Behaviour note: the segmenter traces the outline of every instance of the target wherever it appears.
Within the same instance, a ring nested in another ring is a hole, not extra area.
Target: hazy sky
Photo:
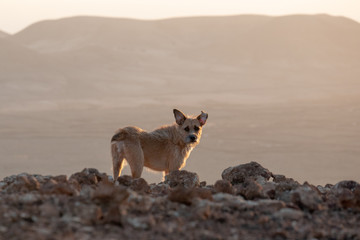
[[[360,22],[360,0],[0,0],[0,29],[9,33],[14,33],[37,21],[45,19],[52,19],[80,15],[108,16],[115,17],[126,17],[144,19],[154,19],[184,16],[219,15],[249,14],[282,15],[300,13],[308,14],[325,13],[333,15],[339,15],[348,17]]]

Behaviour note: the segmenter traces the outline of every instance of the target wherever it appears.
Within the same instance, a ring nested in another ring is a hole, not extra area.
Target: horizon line
[[[115,16],[93,15],[80,14],[78,15],[72,15],[54,18],[48,18],[36,21],[29,24],[19,30],[12,33],[2,29],[0,31],[8,35],[15,35],[26,29],[31,26],[42,22],[53,21],[57,21],[65,19],[78,18],[97,18],[114,19],[118,19],[150,22],[153,21],[163,21],[175,19],[180,19],[203,18],[214,18],[246,16],[250,16],[275,17],[301,16],[313,16],[324,15],[334,17],[339,17],[349,19],[355,22],[360,24],[360,22],[350,17],[342,15],[335,15],[327,13],[304,13],[282,14],[268,14],[246,13],[241,13],[237,14],[207,14],[175,16],[171,17],[153,18],[138,18]]]

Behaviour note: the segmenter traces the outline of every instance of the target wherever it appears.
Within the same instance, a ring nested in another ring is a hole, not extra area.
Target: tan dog
[[[172,171],[180,169],[184,167],[192,149],[199,143],[202,132],[202,126],[207,122],[208,114],[202,111],[200,115],[196,117],[188,117],[175,108],[173,111],[175,116],[176,124],[168,126],[163,126],[151,132],[147,132],[137,127],[126,127],[118,130],[111,140],[111,149],[113,165],[114,182],[121,173],[124,158],[130,166],[133,178],[140,178],[144,166],[157,171],[163,171],[165,175]]]

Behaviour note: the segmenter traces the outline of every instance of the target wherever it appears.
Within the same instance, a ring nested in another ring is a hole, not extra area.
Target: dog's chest
[[[177,169],[180,169],[184,167],[188,158],[190,154],[193,149],[193,147],[186,147],[182,148],[180,147],[175,150],[174,155],[175,164]]]

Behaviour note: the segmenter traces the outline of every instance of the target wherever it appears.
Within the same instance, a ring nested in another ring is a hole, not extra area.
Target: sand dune
[[[117,128],[128,125],[137,125],[148,130],[173,121],[171,109],[176,107],[197,115],[201,109],[209,111],[209,122],[202,142],[189,161],[188,169],[199,173],[202,179],[212,181],[218,178],[218,169],[243,162],[256,161],[274,166],[276,170],[303,180],[320,183],[333,182],[349,177],[356,180],[358,170],[357,157],[360,153],[358,125],[360,96],[360,24],[347,18],[324,15],[297,15],[277,17],[243,15],[224,17],[202,17],[180,18],[151,21],[93,17],[76,17],[35,23],[17,34],[0,39],[0,156],[4,167],[0,170],[0,176],[26,171],[56,174],[74,172],[73,168],[91,165],[110,173],[109,138]],[[149,181],[158,181],[161,177],[148,173],[144,174]],[[206,163],[212,168],[205,169],[201,166]]]

